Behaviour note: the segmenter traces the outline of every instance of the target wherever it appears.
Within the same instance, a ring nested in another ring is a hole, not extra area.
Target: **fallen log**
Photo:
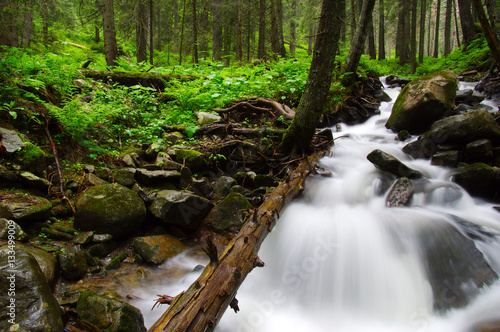
[[[226,113],[238,110],[238,111],[261,112],[271,112],[275,116],[279,117],[281,115],[287,119],[292,119],[295,115],[295,111],[286,105],[282,104],[270,99],[260,97],[256,97],[251,99],[251,100],[239,102],[227,108],[219,109],[213,109],[213,111],[220,113]],[[267,109],[268,106],[271,110]]]
[[[236,237],[230,242],[222,253],[218,255],[208,241],[210,262],[205,268],[199,278],[185,291],[174,298],[169,308],[148,331],[152,332],[167,331],[190,332],[213,331],[229,304],[236,312],[237,304],[235,296],[239,287],[254,267],[261,267],[265,264],[258,258],[258,252],[263,241],[273,228],[282,210],[303,188],[302,186],[305,179],[313,170],[313,165],[324,153],[320,152],[313,155],[302,161],[299,165],[290,175],[286,181],[281,182],[279,186],[269,195],[261,206],[252,212]]]

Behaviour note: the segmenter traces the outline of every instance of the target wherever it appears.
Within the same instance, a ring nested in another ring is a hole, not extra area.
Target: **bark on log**
[[[295,115],[295,111],[286,105],[277,102],[273,100],[260,97],[256,97],[248,101],[243,101],[235,104],[230,107],[222,109],[213,109],[213,111],[220,113],[224,113],[231,112],[237,110],[256,112],[265,112],[270,110],[265,107],[270,107],[276,116],[282,115],[288,119],[292,119]],[[264,107],[256,106],[258,105],[263,105]]]
[[[260,207],[254,210],[238,234],[228,245],[224,251],[216,259],[212,258],[198,279],[185,291],[175,297],[169,308],[147,332],[169,331],[174,332],[190,332],[213,331],[215,327],[234,298],[239,287],[254,267],[262,267],[263,263],[258,256],[258,252],[263,241],[273,228],[281,212],[288,203],[303,189],[302,185],[305,179],[313,170],[313,164],[324,154],[320,152],[309,157],[305,160],[293,171],[288,179],[284,181],[271,193]]]

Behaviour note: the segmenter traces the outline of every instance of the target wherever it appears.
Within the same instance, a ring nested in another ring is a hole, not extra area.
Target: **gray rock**
[[[73,240],[73,243],[78,244],[86,244],[91,242],[93,237],[94,232],[92,231],[86,231],[82,232],[79,232],[79,234],[77,234]]]
[[[105,180],[102,179],[96,175],[92,173],[89,173],[87,176],[88,181],[94,186],[99,186],[104,185],[110,183]]]
[[[432,123],[453,109],[457,86],[457,79],[455,75],[452,71],[439,71],[414,80],[405,86],[395,102],[391,115],[385,126],[397,132],[406,129],[412,134],[419,134],[424,132],[429,129]]]
[[[32,223],[41,221],[41,222],[45,221],[50,217],[52,205],[48,200],[42,197],[29,195],[24,193],[14,193],[3,193],[0,199],[0,217],[15,221],[22,224]]]
[[[77,304],[76,311],[80,320],[86,321],[92,324],[101,330],[107,332],[142,332],[146,331],[142,314],[138,309],[125,302],[112,298],[103,296],[90,292],[84,292],[79,298]]]
[[[196,229],[212,208],[213,204],[205,198],[187,192],[171,190],[163,190],[159,192],[149,208],[149,211],[158,219],[167,224],[180,226],[192,230]]]
[[[482,162],[487,162],[492,160],[493,156],[493,149],[492,142],[488,139],[481,139],[468,143],[466,146],[466,155],[467,159],[471,161]]]
[[[28,187],[30,187],[38,189],[42,191],[43,192],[48,192],[49,186],[50,188],[52,184],[47,180],[39,177],[29,172],[25,171],[18,174],[22,183]]]
[[[106,184],[108,185],[99,186],[88,189],[80,198],[76,204],[77,212],[74,219],[74,227],[83,231],[94,231],[98,233],[108,233],[118,237],[123,237],[137,231],[146,218],[146,208],[143,200],[133,191],[125,187],[118,184]]]
[[[27,237],[27,235],[17,223],[12,220],[8,220],[4,218],[0,218],[0,239],[4,239],[7,240],[10,234],[16,242],[17,241],[24,241]]]
[[[232,187],[237,184],[237,182],[234,178],[227,176],[221,176],[215,181],[214,181],[212,185],[214,193],[217,197],[224,198],[229,192],[231,187]]]
[[[115,241],[112,241],[108,242],[95,244],[89,247],[88,250],[89,254],[93,257],[104,258],[114,250],[118,248],[119,244],[119,243]]]
[[[92,242],[97,243],[102,243],[109,242],[113,239],[113,235],[111,234],[94,234],[93,237]]]
[[[221,233],[228,232],[237,233],[243,224],[243,217],[246,209],[250,209],[253,207],[249,202],[246,197],[238,193],[230,193],[212,209],[205,219],[204,224],[217,232]]]
[[[142,185],[149,186],[157,186],[163,184],[167,182],[174,183],[179,183],[181,176],[180,172],[174,171],[156,170],[152,171],[141,168],[138,168],[136,174],[136,178]]]
[[[400,177],[395,183],[391,189],[386,199],[386,207],[397,207],[406,206],[412,197],[414,192],[413,184],[412,184],[411,180],[405,177]]]
[[[203,112],[199,111],[194,113],[196,114],[198,124],[201,126],[212,123],[221,121],[222,118],[219,115],[206,112]]]
[[[497,124],[493,115],[484,109],[479,109],[466,113],[448,117],[435,122],[430,129],[430,138],[438,144],[466,144],[479,139],[489,139],[495,144],[500,144],[500,126]]]
[[[5,148],[6,152],[11,153],[18,151],[18,150],[23,148],[24,144],[21,139],[15,131],[0,127],[0,139],[1,145]]]
[[[121,168],[123,169],[119,169],[115,170],[114,175],[114,181],[117,183],[126,187],[131,187],[134,185],[135,181],[135,177],[136,169],[134,168]]]
[[[472,195],[490,199],[494,198],[500,187],[497,181],[498,171],[488,165],[481,163],[473,163],[475,164],[468,165],[458,170],[456,174],[453,177],[453,181],[461,186]]]
[[[10,299],[15,299],[15,318],[14,322],[18,325],[19,331],[48,332],[62,332],[63,328],[62,311],[35,258],[28,252],[20,248],[16,248],[15,253],[15,260],[11,263],[8,258],[11,254],[8,248],[4,247],[0,249],[0,278],[3,282],[0,283],[0,305],[3,309],[0,313],[0,330],[7,332],[12,325],[9,321],[12,303]],[[15,284],[15,296],[9,296],[9,292],[12,292],[11,284]]]
[[[412,179],[419,178],[423,175],[419,172],[410,168],[393,156],[389,154],[378,149],[377,149],[368,154],[367,159],[374,164],[377,168],[395,175],[399,177],[406,177]]]
[[[464,158],[464,156],[463,152],[455,150],[450,150],[452,151],[447,151],[439,152],[433,155],[431,160],[431,164],[434,165],[438,166],[455,167],[459,164],[458,163],[462,162]]]

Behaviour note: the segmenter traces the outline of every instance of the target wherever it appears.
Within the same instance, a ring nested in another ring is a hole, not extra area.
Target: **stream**
[[[494,271],[500,275],[500,213],[493,209],[493,203],[473,198],[450,180],[452,173],[450,169],[431,165],[429,160],[413,160],[401,150],[408,143],[395,140],[396,135],[384,127],[400,89],[386,88],[386,92],[393,98],[392,102],[381,104],[380,113],[361,125],[348,126],[341,123],[341,130],[337,132],[332,156],[321,159],[321,165],[332,172],[332,177],[310,176],[307,180],[303,194],[286,208],[272,233],[265,240],[259,253],[266,267],[253,269],[237,293],[240,311],[236,314],[229,308],[215,330],[219,332],[338,331],[390,331],[405,332],[436,331],[473,332],[487,322],[500,322],[500,281],[479,289],[471,282],[449,274],[439,285],[445,285],[440,293],[432,290],[428,267],[450,264],[438,258],[433,259],[435,265],[430,265],[424,254],[423,243],[427,242],[425,234],[444,234],[453,238],[454,231],[469,236]],[[397,208],[385,207],[385,199],[390,185],[394,180],[376,169],[365,157],[376,148],[391,154],[412,168],[424,173],[425,179],[415,182],[415,193],[408,207]],[[188,286],[201,272],[191,272],[167,286],[152,287],[156,293],[175,295]],[[190,272],[197,264],[207,264],[197,256],[181,255],[168,262],[174,268],[178,264]],[[133,302],[144,313],[146,326],[150,327],[166,308],[151,310],[151,300],[143,306]],[[453,306],[460,299],[454,289],[463,289],[468,296],[467,303],[459,308],[436,310],[436,302]],[[473,88],[469,84],[461,83],[460,88]],[[459,255],[462,251],[458,247],[453,254]]]

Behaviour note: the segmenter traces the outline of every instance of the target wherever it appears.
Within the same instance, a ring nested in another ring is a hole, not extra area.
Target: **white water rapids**
[[[215,330],[219,332],[278,332],[282,331],[351,332],[373,331],[422,332],[469,332],[485,322],[500,321],[500,281],[483,288],[466,307],[438,313],[433,310],[433,294],[422,256],[418,233],[441,224],[452,224],[460,229],[455,220],[461,219],[483,227],[493,234],[500,234],[500,214],[493,209],[493,204],[473,198],[450,181],[452,173],[450,169],[430,165],[430,160],[413,160],[400,150],[407,142],[395,141],[395,134],[384,127],[400,89],[385,89],[394,101],[380,105],[381,114],[373,117],[363,124],[352,126],[341,125],[341,132],[337,133],[332,157],[322,158],[321,165],[332,171],[333,177],[312,176],[307,180],[304,194],[288,206],[273,231],[265,240],[259,254],[266,266],[252,271],[238,291],[240,312],[236,314],[229,308]],[[415,194],[409,206],[400,208],[386,208],[385,201],[387,190],[382,190],[385,176],[365,158],[375,148],[391,154],[409,166],[423,173],[427,181]],[[491,267],[500,275],[500,237],[494,236],[488,241],[476,241],[476,245],[484,254]],[[145,317],[147,327],[153,323],[152,318]]]

